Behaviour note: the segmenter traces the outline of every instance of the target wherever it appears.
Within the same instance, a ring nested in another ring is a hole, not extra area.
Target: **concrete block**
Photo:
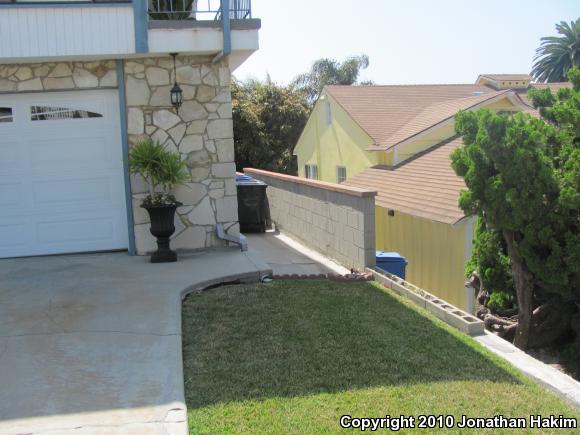
[[[365,258],[364,262],[366,267],[374,267],[376,264],[376,251],[373,245],[373,249],[365,249],[364,254]]]
[[[404,296],[405,296],[410,299],[413,303],[421,308],[426,308],[426,302],[424,298],[420,295],[419,295],[412,291],[403,287],[404,291]]]
[[[434,298],[430,300],[426,300],[425,304],[425,308],[433,314],[440,319],[444,321],[446,320],[446,309],[442,306],[450,306],[442,300],[438,298]]]
[[[338,210],[339,217],[338,221],[343,225],[348,225],[348,213],[346,208],[342,207],[341,206]]]
[[[362,233],[364,237],[364,247],[368,249],[374,249],[376,241],[374,227],[371,231],[371,229],[365,229]]]
[[[485,329],[484,324],[481,320],[463,311],[458,309],[448,310],[446,313],[446,317],[445,322],[456,328],[469,335],[478,335],[483,334]]]
[[[353,229],[347,226],[345,226],[343,230],[343,237],[344,241],[350,244],[353,244],[354,242],[354,233]]]
[[[338,210],[337,206],[333,204],[329,204],[328,209],[329,217],[332,221],[337,222],[338,222],[339,217],[338,216]]]
[[[365,237],[363,232],[359,230],[353,230],[353,242],[357,247],[365,249]]]
[[[326,231],[327,220],[326,218],[319,215],[314,215],[316,216],[315,223],[318,228],[324,231],[325,229]]]
[[[359,227],[358,213],[355,211],[349,211],[347,215],[347,222],[350,227],[356,229],[360,228]]]

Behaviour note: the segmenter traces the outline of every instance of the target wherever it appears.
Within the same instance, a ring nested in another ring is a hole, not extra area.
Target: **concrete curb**
[[[218,278],[198,282],[185,288],[180,291],[180,299],[177,308],[177,315],[180,325],[180,333],[181,343],[177,357],[182,381],[179,401],[183,406],[183,408],[175,408],[174,411],[180,421],[185,423],[185,432],[180,424],[175,431],[168,431],[168,433],[179,435],[185,435],[188,433],[187,420],[187,408],[185,396],[185,388],[183,382],[184,378],[183,367],[183,353],[182,304],[185,298],[190,294],[194,292],[202,291],[210,287],[216,286],[221,284],[225,285],[233,283],[260,283],[265,276],[272,276],[272,271],[266,263],[249,253],[243,253],[256,268],[254,271],[224,275]]]
[[[534,358],[516,347],[511,343],[486,330],[484,334],[473,338],[483,346],[511,364],[537,383],[546,388],[552,391],[567,402],[580,409],[580,383],[562,372]]]
[[[472,338],[486,348],[512,365],[541,386],[550,390],[567,402],[576,407],[580,408],[580,382],[552,367],[534,358],[516,347],[511,343],[486,330],[483,323],[478,318],[476,322],[467,322],[463,321],[464,316],[474,317],[469,314],[457,309],[444,301],[405,281],[386,272],[379,272],[373,269],[366,269],[374,275],[376,280],[380,282],[397,293],[410,299],[417,305],[428,310],[442,320],[460,330],[474,336]],[[438,304],[434,303],[438,299]]]
[[[400,295],[408,298],[416,305],[429,311],[441,320],[454,327],[471,336],[483,334],[485,329],[484,324],[481,320],[466,312],[458,308],[414,285],[400,278],[382,270],[381,271],[371,268],[367,268],[367,272],[372,274],[376,281],[380,282]]]

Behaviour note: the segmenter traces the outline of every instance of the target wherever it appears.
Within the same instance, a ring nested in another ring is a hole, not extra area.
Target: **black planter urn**
[[[148,212],[151,224],[150,229],[151,234],[157,239],[158,249],[151,256],[151,263],[160,263],[173,262],[177,261],[177,253],[170,249],[170,237],[175,231],[174,218],[177,207],[182,206],[181,202],[170,205],[142,205]]]

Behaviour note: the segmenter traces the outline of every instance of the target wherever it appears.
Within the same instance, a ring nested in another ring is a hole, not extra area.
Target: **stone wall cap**
[[[374,197],[377,195],[377,191],[360,188],[310,179],[284,174],[259,169],[249,168],[244,168],[243,173],[250,175],[259,175],[276,179],[293,183],[306,185],[312,187],[346,194],[358,197]]]

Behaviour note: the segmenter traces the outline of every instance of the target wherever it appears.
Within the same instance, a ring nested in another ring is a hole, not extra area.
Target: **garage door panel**
[[[69,214],[53,218],[23,217],[16,216],[10,219],[3,219],[0,225],[0,257],[12,257],[106,250],[126,249],[126,222],[108,211],[104,211],[100,213],[95,213],[91,219],[82,214]]]
[[[15,139],[0,139],[0,175],[20,171],[24,169],[26,158],[25,160],[23,149],[19,141]],[[0,129],[0,135],[2,135],[2,129]]]
[[[0,179],[0,203],[3,207],[7,208],[20,209],[26,206],[25,197],[26,199],[26,185],[22,182],[2,182]]]
[[[114,205],[113,190],[110,181],[107,177],[89,179],[83,178],[78,179],[72,178],[47,182],[34,182],[32,186],[34,204],[42,208],[51,207],[71,207],[86,209],[87,204],[100,207],[110,207]]]
[[[3,253],[8,253],[13,252],[14,248],[23,248],[30,244],[30,235],[26,220],[18,219],[14,219],[10,220],[3,220],[0,224],[0,256],[1,258]]]
[[[115,226],[113,218],[98,217],[91,219],[82,218],[43,222],[38,222],[36,227],[37,241],[41,244],[48,244],[53,245],[58,244],[65,245],[77,242],[108,242],[115,239]]]
[[[30,143],[31,165],[36,170],[43,170],[43,168],[53,168],[57,166],[61,169],[77,168],[84,167],[95,167],[112,166],[119,167],[118,161],[113,159],[111,149],[109,145],[111,137],[104,137],[66,138],[67,139],[56,138]]]
[[[123,160],[117,92],[112,90],[6,95],[0,95],[0,107],[10,107],[13,115],[12,122],[0,122],[0,228],[0,257],[39,255],[119,249],[126,249],[128,245],[128,234],[123,169]]]

